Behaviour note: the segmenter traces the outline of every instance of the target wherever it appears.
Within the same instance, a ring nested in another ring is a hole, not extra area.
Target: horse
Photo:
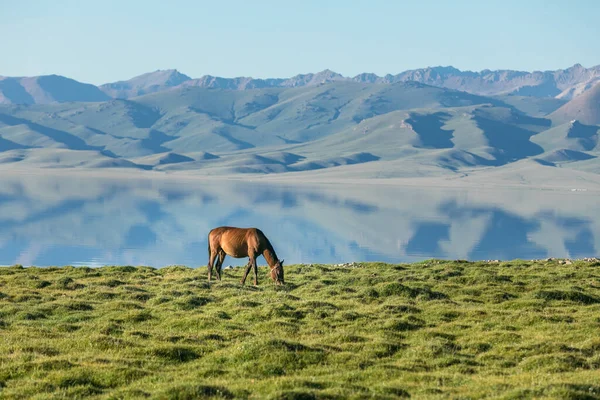
[[[218,259],[215,268],[217,280],[221,280],[221,269],[226,255],[236,258],[250,257],[242,279],[240,283],[243,285],[251,268],[254,270],[254,285],[258,285],[258,276],[256,258],[262,254],[270,268],[270,278],[278,284],[284,284],[283,260],[279,260],[269,240],[260,229],[254,228],[242,228],[227,226],[221,226],[211,230],[208,235],[208,253],[209,257],[208,266],[208,281],[211,282],[213,264],[218,255]]]

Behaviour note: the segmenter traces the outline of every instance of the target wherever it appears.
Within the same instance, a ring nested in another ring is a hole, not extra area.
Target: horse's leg
[[[223,250],[221,250],[218,255],[218,258],[217,263],[215,269],[216,275],[218,280],[221,280],[221,271],[222,267],[226,254]]]
[[[208,270],[208,282],[212,281],[211,280],[212,274],[212,270],[216,255],[216,253],[215,251],[211,249],[209,257],[208,266],[207,264]]]
[[[241,284],[244,285],[245,281],[250,270],[252,266],[251,260],[249,259],[248,263],[245,270],[242,280],[241,279]]]
[[[256,255],[254,255],[251,259],[252,264],[253,268],[254,276],[254,285],[257,286],[258,284],[258,273],[257,268]]]

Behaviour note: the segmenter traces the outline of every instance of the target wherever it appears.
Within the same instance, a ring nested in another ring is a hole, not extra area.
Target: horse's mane
[[[264,243],[265,249],[263,252],[263,256],[266,260],[270,267],[271,266],[275,264],[279,261],[278,257],[272,245],[269,240],[266,236],[262,231],[259,231],[264,239]]]

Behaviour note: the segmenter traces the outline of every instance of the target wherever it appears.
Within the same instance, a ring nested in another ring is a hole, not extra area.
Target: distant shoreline
[[[435,265],[452,263],[469,265],[478,264],[485,264],[498,265],[514,263],[555,263],[561,265],[571,265],[577,263],[585,263],[583,264],[598,263],[600,266],[600,253],[596,256],[576,258],[569,258],[551,257],[540,259],[511,259],[501,260],[497,259],[483,260],[473,260],[453,259],[431,258],[420,261],[402,262],[366,261],[356,261],[340,263],[295,263],[284,266],[293,269],[307,267],[348,268],[359,268],[363,266],[376,264],[387,265],[400,265],[413,266],[419,264]],[[65,269],[69,268],[82,269],[99,269],[122,268],[128,269],[135,268],[150,268],[156,270],[172,268],[180,268],[192,270],[206,269],[208,266],[203,264],[196,267],[185,265],[175,264],[156,267],[142,264],[138,265],[112,265],[108,264],[99,266],[76,265],[26,266],[20,264],[6,265],[0,265],[0,268],[15,268],[19,269],[23,268],[46,269]],[[230,270],[245,267],[241,264],[237,266],[223,266],[223,270]],[[258,261],[258,269],[266,269],[267,265],[263,262]]]
[[[471,175],[465,174],[461,176],[436,176],[389,178],[358,178],[321,175],[317,172],[313,173],[289,173],[212,175],[189,171],[152,171],[134,170],[127,168],[37,168],[33,167],[21,168],[0,166],[0,179],[30,176],[34,177],[49,176],[91,177],[101,179],[112,179],[125,180],[132,179],[169,180],[201,182],[252,182],[264,184],[320,186],[325,185],[374,185],[408,187],[437,190],[445,189],[510,190],[542,190],[583,193],[600,191],[600,175],[562,168],[551,168],[559,171],[553,171],[547,176],[535,176],[529,181],[518,181],[514,179],[496,179],[485,176],[493,174],[493,170],[477,170]]]

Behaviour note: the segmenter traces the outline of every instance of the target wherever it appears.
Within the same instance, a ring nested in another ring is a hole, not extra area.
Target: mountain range
[[[282,79],[222,78],[209,76],[193,79],[175,70],[156,71],[123,81],[96,86],[55,75],[35,77],[1,77],[0,84],[0,168],[127,168],[212,175],[251,174],[284,174],[361,178],[383,178],[433,176],[465,176],[477,171],[508,171],[516,177],[520,168],[541,170],[551,175],[556,168],[564,167],[580,175],[600,173],[598,136],[600,128],[600,66],[585,68],[578,64],[564,70],[537,72],[503,71],[461,71],[452,67],[425,68],[382,77],[372,74],[362,74],[349,78],[329,70]]]
[[[60,76],[54,75],[31,77],[0,77],[0,104],[43,104],[55,102],[81,101],[90,102],[106,100],[112,98],[126,99],[142,95],[180,87],[196,87],[241,90],[268,88],[285,88],[309,86],[339,81],[385,84],[411,81],[488,96],[499,95],[519,95],[539,97],[553,97],[569,100],[592,88],[595,84],[600,82],[600,65],[589,68],[576,64],[569,68],[551,71],[536,71],[532,72],[508,70],[485,70],[478,72],[462,71],[453,67],[431,67],[405,71],[395,75],[388,74],[382,77],[372,73],[364,73],[351,77],[345,77],[328,69],[317,73],[301,74],[288,78],[255,79],[250,77],[225,78],[207,75],[194,79],[174,69],[150,72],[127,80],[104,84],[97,87]]]

